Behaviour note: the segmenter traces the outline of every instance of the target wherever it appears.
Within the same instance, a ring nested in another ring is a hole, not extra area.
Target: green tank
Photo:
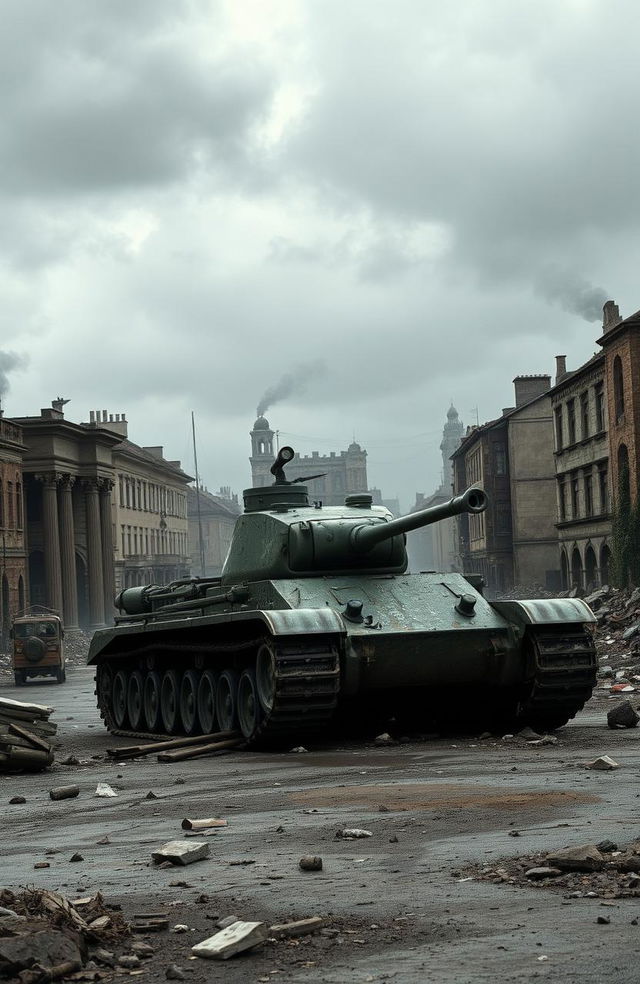
[[[390,725],[403,733],[442,728],[531,727],[542,731],[564,725],[590,698],[598,666],[591,632],[596,618],[581,598],[489,602],[483,595],[481,577],[447,572],[407,573],[406,533],[459,514],[482,512],[488,503],[484,491],[473,487],[448,502],[395,519],[386,508],[373,505],[369,494],[349,494],[340,508],[309,501],[306,478],[288,482],[283,471],[295,452],[285,446],[271,468],[274,484],[244,491],[245,511],[237,523],[221,577],[183,580],[167,585],[126,588],[115,600],[120,613],[114,626],[94,633],[87,662],[96,667],[96,694],[101,714],[112,733],[131,735],[192,735],[239,729],[249,746],[273,743],[295,743],[312,732],[324,735],[345,726],[365,734]],[[446,714],[455,707],[455,720]]]

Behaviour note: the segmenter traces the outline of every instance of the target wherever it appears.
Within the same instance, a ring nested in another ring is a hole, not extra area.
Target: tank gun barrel
[[[471,487],[461,494],[452,498],[447,502],[417,511],[385,523],[363,524],[354,528],[351,534],[351,542],[354,549],[359,552],[365,552],[373,548],[376,544],[399,534],[415,530],[463,513],[481,513],[487,508],[488,498],[482,489]]]

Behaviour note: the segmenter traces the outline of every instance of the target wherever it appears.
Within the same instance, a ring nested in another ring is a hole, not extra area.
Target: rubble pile
[[[80,666],[85,664],[90,644],[91,637],[79,629],[66,632],[64,640],[64,647],[65,659],[68,665],[75,666]]]
[[[57,725],[49,720],[53,709],[44,705],[20,702],[6,698],[0,698],[0,772],[23,770],[39,771],[51,765],[54,759],[51,741],[57,730]]]
[[[585,598],[597,618],[598,627],[595,637],[599,660],[599,681],[594,695],[602,697],[624,697],[637,691],[640,687],[640,587],[630,591],[604,586]]]
[[[19,978],[22,984],[37,984],[70,977],[97,980],[104,976],[97,966],[105,954],[113,958],[111,966],[115,966],[119,959],[112,952],[104,950],[105,946],[118,946],[127,941],[131,931],[122,916],[117,910],[106,905],[101,895],[71,901],[56,892],[29,888],[18,894],[4,888],[0,893],[0,978]],[[88,978],[85,972],[92,972]]]
[[[500,884],[541,887],[563,892],[567,898],[597,898],[601,899],[640,898],[640,842],[634,842],[625,849],[618,849],[618,845],[608,839],[595,844],[579,845],[554,852],[529,855],[501,861],[496,864],[470,870],[468,874],[475,879]],[[454,876],[460,877],[461,872],[453,872]]]

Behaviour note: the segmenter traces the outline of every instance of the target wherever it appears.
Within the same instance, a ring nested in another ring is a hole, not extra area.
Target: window
[[[608,510],[608,495],[607,470],[606,466],[601,466],[598,470],[599,500],[600,500],[600,512],[605,514]]]
[[[589,437],[589,402],[588,391],[581,393],[580,400],[581,428],[581,438],[584,440]]]
[[[122,475],[119,475],[119,502],[122,507],[125,505],[124,492],[124,479]]]
[[[121,527],[121,536],[122,552],[123,558],[126,554],[126,544],[125,527],[123,524]]]
[[[616,420],[619,422],[623,416],[625,407],[624,402],[624,391],[622,367],[621,357],[617,355],[614,360],[613,369],[614,400]]]
[[[504,446],[498,445],[494,445],[495,469],[495,475],[506,475],[507,471],[506,456],[506,452]]]
[[[22,494],[22,487],[20,482],[16,482],[16,513],[17,527],[22,530],[23,524]]]
[[[585,514],[588,517],[593,515],[593,481],[591,469],[585,469],[584,476],[584,492]]]
[[[127,478],[125,478],[126,507],[129,508],[131,507],[130,488],[130,480]]]
[[[604,396],[604,390],[603,383],[601,382],[595,385],[596,426],[596,431],[599,433],[605,430],[605,419]]]
[[[566,502],[566,484],[564,478],[558,480],[558,494],[559,516],[561,521],[565,521],[567,517]]]
[[[13,502],[13,483],[8,481],[7,486],[7,527],[11,529],[14,525]]]
[[[556,449],[559,451],[563,448],[563,426],[562,407],[560,406],[554,410],[555,416]]]
[[[575,399],[571,399],[567,401],[568,431],[568,441],[570,445],[576,443],[576,432],[575,409]]]
[[[571,477],[571,495],[572,517],[574,519],[579,517],[579,510],[578,506],[579,500],[579,482],[577,474],[573,473]]]

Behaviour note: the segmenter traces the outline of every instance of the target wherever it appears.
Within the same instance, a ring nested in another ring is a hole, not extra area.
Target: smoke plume
[[[607,294],[602,288],[591,285],[583,277],[555,268],[548,268],[539,275],[537,286],[539,293],[551,302],[560,304],[565,311],[578,315],[589,322],[597,322],[602,320],[603,307],[608,298]]]
[[[24,367],[27,363],[27,358],[16,353],[4,351],[0,350],[0,398],[8,392],[9,388],[9,383],[8,374],[11,370]]]
[[[272,386],[265,391],[258,404],[257,411],[257,416],[263,415],[267,410],[276,403],[291,396],[300,394],[316,379],[325,375],[327,370],[325,363],[320,360],[313,360],[296,365],[290,372],[285,374]]]

